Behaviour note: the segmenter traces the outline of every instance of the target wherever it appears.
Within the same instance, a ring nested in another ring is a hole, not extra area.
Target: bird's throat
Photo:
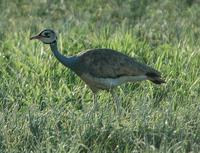
[[[51,50],[56,58],[64,65],[70,68],[73,68],[74,64],[75,63],[77,58],[76,57],[76,56],[69,57],[67,56],[62,55],[58,50],[57,43],[57,41],[55,41],[50,44]]]

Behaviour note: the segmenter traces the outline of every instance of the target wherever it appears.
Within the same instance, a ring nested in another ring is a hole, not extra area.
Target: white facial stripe
[[[39,34],[43,37],[40,39],[43,43],[49,44],[55,41],[56,41],[57,38],[55,32],[54,32],[50,30],[45,30],[43,31]]]

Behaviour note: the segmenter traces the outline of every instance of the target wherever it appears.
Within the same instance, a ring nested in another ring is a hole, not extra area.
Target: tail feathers
[[[160,78],[156,77],[154,78],[149,78],[149,80],[156,84],[158,84],[167,83],[165,81]]]
[[[163,79],[159,78],[161,77],[160,74],[161,73],[153,72],[150,72],[146,73],[146,75],[150,81],[151,81],[156,84],[159,84],[166,83]]]

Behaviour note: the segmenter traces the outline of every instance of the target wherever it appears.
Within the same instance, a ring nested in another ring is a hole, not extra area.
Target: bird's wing
[[[117,78],[123,76],[134,76],[145,75],[148,73],[152,75],[160,76],[160,73],[154,69],[144,64],[142,64],[136,61],[136,60],[121,53],[110,49],[92,49],[94,50],[89,50],[78,55],[79,61],[78,63],[79,67],[79,71],[81,71],[89,74],[95,77],[102,78]]]

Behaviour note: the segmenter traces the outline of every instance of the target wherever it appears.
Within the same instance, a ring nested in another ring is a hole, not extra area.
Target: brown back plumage
[[[150,67],[135,60],[135,59],[116,51],[111,49],[93,49],[81,53],[77,56],[79,56],[79,60],[78,64],[80,64],[83,72],[88,73],[96,77],[103,78],[117,78],[121,76],[133,76],[144,75],[148,73],[155,74],[155,76],[160,77],[160,73],[154,69]]]

